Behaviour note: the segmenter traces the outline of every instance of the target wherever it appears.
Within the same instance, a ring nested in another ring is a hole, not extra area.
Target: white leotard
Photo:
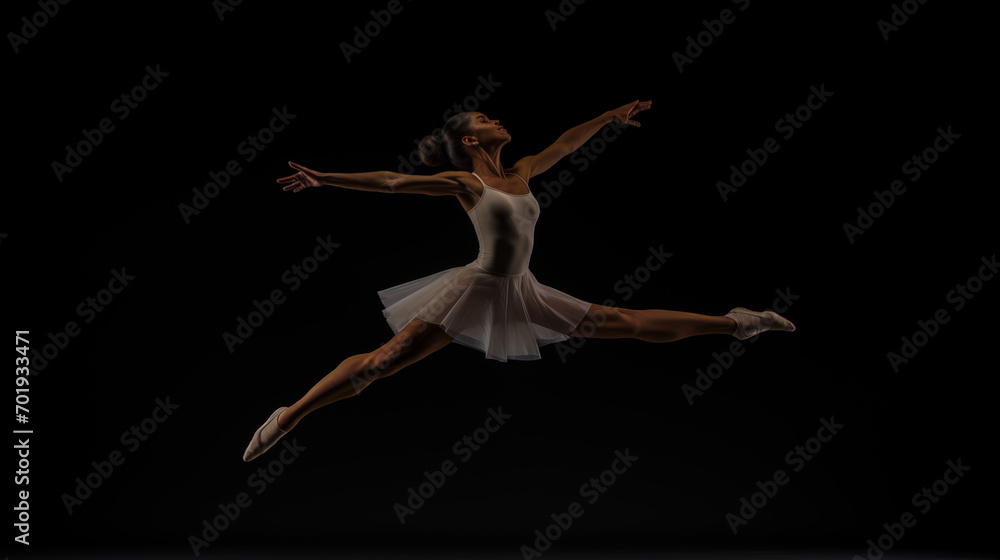
[[[523,194],[512,194],[489,186],[477,175],[473,173],[483,185],[483,194],[468,214],[474,225],[480,243],[480,252],[476,262],[484,271],[503,276],[519,276],[527,270],[533,245],[534,228],[539,216],[540,210],[538,202],[530,192]],[[526,186],[527,182],[518,176]]]

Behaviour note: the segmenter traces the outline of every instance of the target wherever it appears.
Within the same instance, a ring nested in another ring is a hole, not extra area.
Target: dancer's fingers
[[[651,105],[649,101],[645,101],[647,102],[641,102],[636,105],[634,109],[634,113],[638,113],[646,110],[650,108]]]

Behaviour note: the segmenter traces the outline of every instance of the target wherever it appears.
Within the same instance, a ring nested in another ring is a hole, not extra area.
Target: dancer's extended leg
[[[388,342],[374,351],[349,357],[312,387],[306,394],[282,413],[278,420],[279,427],[285,431],[292,429],[304,417],[317,409],[342,399],[354,396],[375,380],[391,375],[427,356],[450,343],[453,339],[438,326],[427,323],[420,319],[414,319]]]
[[[591,308],[580,324],[569,335],[574,336],[597,338],[632,338],[652,342],[670,342],[693,336],[712,334],[727,334],[740,337],[750,330],[745,314],[736,315],[732,312],[726,316],[712,316],[686,312],[655,309],[637,310],[592,304]],[[772,322],[760,322],[752,327],[759,332],[772,329],[794,330],[794,325],[775,314]]]
[[[303,397],[287,408],[279,408],[254,435],[244,455],[244,460],[249,461],[266,451],[281,437],[296,426],[306,415],[326,405],[358,394],[372,382],[395,373],[450,343],[453,339],[438,326],[427,323],[420,319],[414,319],[388,342],[374,351],[348,357],[312,387]]]

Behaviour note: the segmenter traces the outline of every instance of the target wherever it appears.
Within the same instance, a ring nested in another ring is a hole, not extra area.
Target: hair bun
[[[426,165],[434,167],[443,165],[448,162],[444,147],[444,140],[442,136],[438,134],[432,134],[424,137],[420,142],[418,148],[420,160]]]

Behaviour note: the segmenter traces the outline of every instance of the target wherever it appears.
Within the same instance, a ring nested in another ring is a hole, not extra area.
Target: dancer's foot
[[[280,407],[272,413],[268,419],[255,433],[244,454],[243,459],[245,462],[249,462],[264,453],[278,441],[283,436],[289,432],[281,429],[278,424],[278,417],[288,407]]]
[[[279,428],[286,433],[296,426],[293,424],[289,425],[288,417],[285,416],[285,413],[289,408],[284,406],[276,419],[276,423]],[[289,411],[289,417],[291,414]]]
[[[776,330],[791,332],[796,330],[794,324],[773,311],[755,312],[738,306],[725,315],[736,322],[736,328],[733,336],[741,340],[745,340],[765,331]]]

